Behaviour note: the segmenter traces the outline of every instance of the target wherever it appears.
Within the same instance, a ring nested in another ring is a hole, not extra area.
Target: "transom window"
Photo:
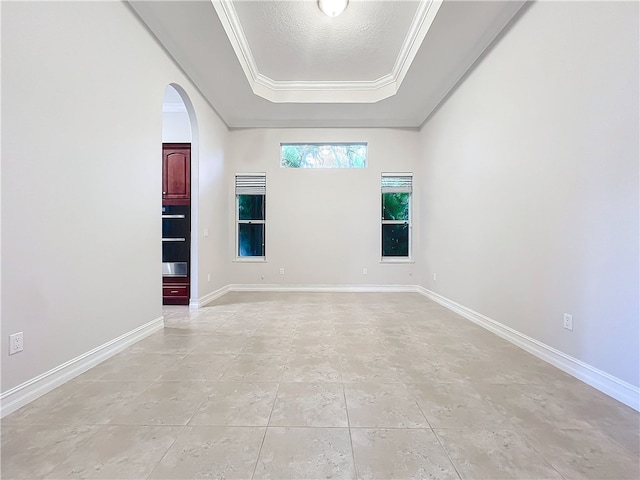
[[[383,173],[381,180],[381,251],[382,259],[409,259],[411,255],[411,211],[412,173],[390,174]]]
[[[237,231],[236,240],[237,246],[236,251],[238,257],[265,258],[265,225],[266,175],[262,174],[237,174],[235,178],[236,200],[236,215]]]
[[[286,168],[365,168],[367,165],[367,143],[311,143],[309,144],[281,144],[281,167]]]

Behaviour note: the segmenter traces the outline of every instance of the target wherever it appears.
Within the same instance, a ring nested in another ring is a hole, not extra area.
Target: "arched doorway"
[[[189,97],[180,85],[173,83],[164,88],[162,115],[163,175],[163,269],[163,304],[198,305],[198,161],[199,155],[197,122],[194,109]]]

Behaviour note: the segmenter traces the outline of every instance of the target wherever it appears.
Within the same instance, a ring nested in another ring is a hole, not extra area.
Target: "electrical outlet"
[[[565,329],[572,331],[573,329],[573,322],[572,315],[570,314],[566,314],[565,312],[563,320],[563,325]]]
[[[211,274],[207,274],[207,281],[210,282],[211,280]]]
[[[204,237],[208,237],[209,235],[209,229],[205,228],[203,231],[203,235]]]
[[[285,273],[285,269],[284,268],[280,268],[279,274],[280,273],[282,275],[286,274]]]
[[[368,275],[368,270],[367,268],[363,268],[363,275]]]
[[[10,343],[9,356],[19,352],[23,350],[23,331],[15,334],[10,335],[9,339]]]
[[[435,273],[433,273],[433,280],[436,281],[437,281],[437,274]]]

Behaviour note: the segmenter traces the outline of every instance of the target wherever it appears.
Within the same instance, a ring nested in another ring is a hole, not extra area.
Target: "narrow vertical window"
[[[381,253],[382,259],[409,259],[411,255],[411,213],[412,173],[391,174],[383,173],[381,179]]]
[[[263,172],[258,174],[237,174],[235,178],[237,235],[236,236],[237,247],[236,251],[239,258],[246,257],[265,258],[265,210],[266,188],[266,176]]]

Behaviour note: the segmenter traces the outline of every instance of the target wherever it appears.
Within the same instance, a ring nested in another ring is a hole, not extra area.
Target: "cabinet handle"
[[[171,290],[170,293],[174,294],[180,292],[177,290]]]
[[[162,194],[165,195],[166,193],[166,191],[163,191]]]

